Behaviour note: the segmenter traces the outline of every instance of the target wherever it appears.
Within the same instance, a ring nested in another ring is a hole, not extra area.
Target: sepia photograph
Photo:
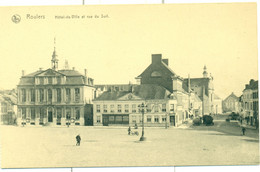
[[[257,2],[223,3],[200,3],[104,5],[87,5],[83,5],[45,6],[0,6],[0,117],[1,169],[93,167],[161,167],[184,166],[259,166],[259,114],[258,91],[258,57]]]

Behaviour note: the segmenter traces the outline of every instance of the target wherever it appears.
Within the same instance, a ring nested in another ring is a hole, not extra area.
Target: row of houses
[[[68,66],[63,69],[58,69],[58,56],[54,47],[51,61],[52,67],[46,70],[40,69],[34,73],[26,74],[23,70],[17,89],[17,125],[48,125],[53,126],[62,125],[93,125],[97,126],[118,125],[135,125],[142,122],[141,113],[139,105],[143,103],[146,105],[144,117],[144,122],[146,126],[178,126],[187,120],[192,117],[222,113],[222,100],[215,94],[214,90],[213,77],[208,75],[206,66],[204,66],[202,77],[198,78],[184,78],[178,75],[170,68],[168,59],[163,59],[161,54],[152,54],[151,63],[141,74],[136,77],[136,84],[130,84],[94,85],[94,79],[89,77],[85,68],[83,75],[74,68],[70,69]]]
[[[223,100],[223,111],[226,112],[234,112],[239,114],[245,119],[246,119],[248,124],[254,126],[258,126],[259,122],[259,111],[258,92],[258,81],[256,80],[251,79],[248,84],[245,84],[245,87],[241,96],[237,96],[233,93],[230,94],[227,98]]]

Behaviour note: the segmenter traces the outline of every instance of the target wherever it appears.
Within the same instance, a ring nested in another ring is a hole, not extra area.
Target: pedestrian
[[[245,131],[246,131],[245,127],[242,127],[242,134],[245,135]]]
[[[132,134],[131,133],[131,127],[129,125],[128,131],[128,135]]]
[[[76,136],[76,142],[77,140],[76,146],[80,146],[81,138],[79,134]]]
[[[138,129],[137,123],[135,123],[135,129]]]

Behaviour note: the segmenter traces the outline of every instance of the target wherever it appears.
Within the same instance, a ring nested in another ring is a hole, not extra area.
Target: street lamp
[[[139,141],[145,141],[146,138],[144,136],[144,116],[145,108],[148,106],[143,103],[140,105],[138,105],[139,108],[142,114],[142,134]]]

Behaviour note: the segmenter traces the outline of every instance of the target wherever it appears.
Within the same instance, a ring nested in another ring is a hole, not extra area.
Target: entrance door
[[[53,117],[52,110],[49,110],[48,113],[48,122],[53,122]]]
[[[103,120],[103,126],[108,126],[109,121],[108,116],[103,116],[102,122]]]
[[[175,116],[170,116],[170,122],[171,126],[175,126]]]

